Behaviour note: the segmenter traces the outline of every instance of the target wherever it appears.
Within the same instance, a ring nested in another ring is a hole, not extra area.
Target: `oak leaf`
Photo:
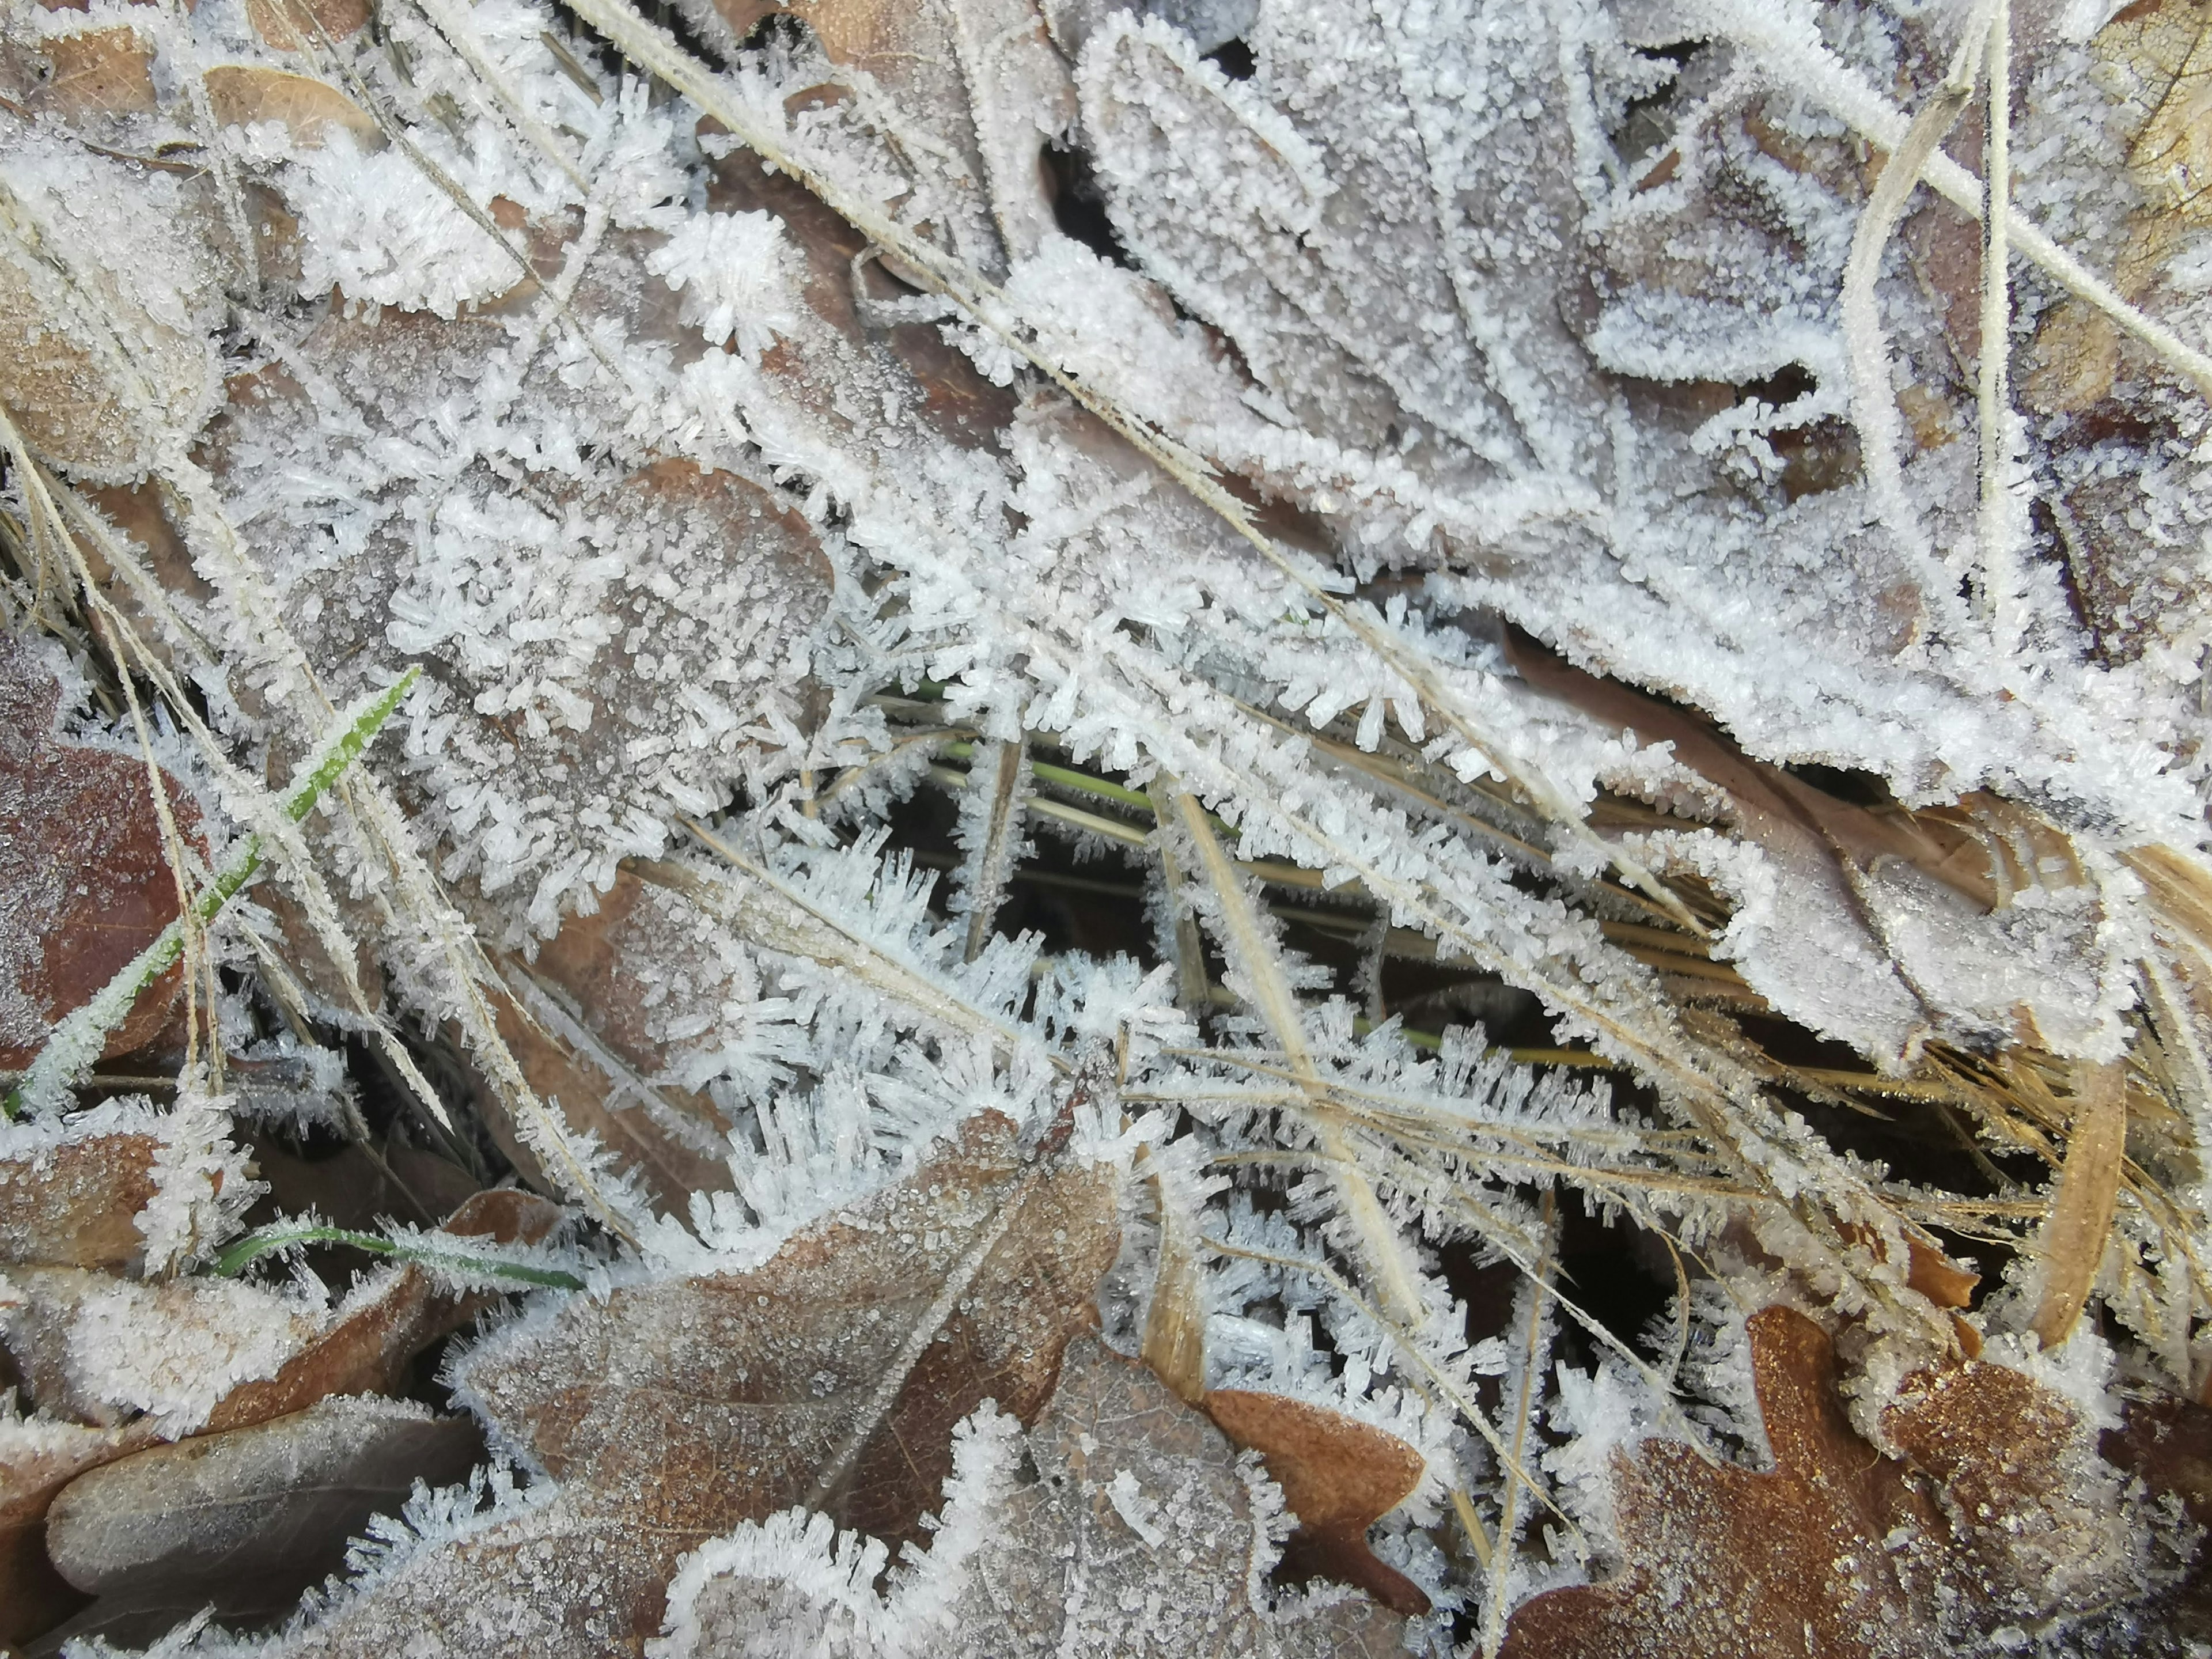
[[[906,1180],[800,1232],[758,1269],[619,1282],[602,1295],[548,1303],[493,1338],[455,1368],[456,1382],[501,1440],[524,1451],[555,1483],[385,1565],[326,1619],[284,1644],[283,1653],[579,1655],[638,1650],[662,1623],[665,1586],[682,1553],[737,1523],[800,1504],[884,1538],[919,1540],[952,1465],[952,1426],[987,1399],[1018,1418],[1033,1419],[1053,1393],[1064,1345],[1095,1316],[1092,1296],[1117,1247],[1115,1182],[1110,1172],[1020,1144],[1008,1120],[981,1113]]]
[[[1203,1415],[1178,1400],[1151,1370],[1083,1337],[1069,1346],[1058,1392],[1032,1429],[988,1411],[962,1427],[957,1471],[929,1555],[908,1557],[884,1599],[869,1586],[884,1560],[882,1547],[794,1509],[714,1541],[692,1559],[671,1597],[670,1637],[651,1649],[655,1659],[705,1659],[810,1651],[844,1659],[953,1659],[970,1654],[1080,1659],[1292,1659],[1292,1656],[1382,1656],[1403,1650],[1400,1620],[1365,1599],[1339,1589],[1269,1596],[1264,1584],[1281,1537],[1280,1497]]]
[[[2141,1593],[2140,1563],[2128,1542],[2118,1473],[2097,1457],[2095,1436],[2077,1407],[2016,1370],[1974,1361],[1907,1377],[1881,1426],[1902,1456],[1885,1455],[1855,1433],[1837,1396],[1834,1347],[1819,1326],[1790,1309],[1770,1308],[1749,1320],[1753,1376],[1775,1467],[1767,1474],[1709,1462],[1681,1442],[1646,1443],[1633,1458],[1615,1453],[1614,1500],[1626,1569],[1607,1583],[1547,1592],[1515,1612],[1503,1650],[1509,1659],[1697,1654],[1711,1659],[1809,1654],[1863,1659],[1936,1658],[2001,1627],[2028,1627]]]

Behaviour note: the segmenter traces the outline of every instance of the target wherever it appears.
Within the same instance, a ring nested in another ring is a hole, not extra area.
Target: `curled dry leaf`
[[[399,1510],[417,1480],[439,1486],[464,1479],[483,1453],[481,1432],[471,1419],[435,1417],[421,1406],[371,1396],[330,1398],[301,1412],[131,1454],[78,1477],[57,1497],[46,1517],[46,1552],[70,1584],[100,1599],[44,1638],[47,1647],[68,1638],[99,1634],[115,1644],[142,1643],[210,1605],[228,1624],[256,1623],[284,1614],[304,1589],[343,1566],[347,1541],[374,1515]]]
[[[2142,1594],[2142,1542],[2122,1512],[2120,1474],[2098,1457],[2094,1436],[2075,1406],[2017,1370],[1976,1361],[1907,1378],[1881,1426],[1904,1458],[1885,1455],[1853,1432],[1836,1395],[1833,1346],[1817,1324],[1789,1309],[1769,1308],[1749,1321],[1753,1374],[1775,1467],[1767,1474],[1708,1462],[1682,1443],[1653,1442],[1615,1459],[1613,1501],[1625,1567],[1607,1582],[1540,1595],[1515,1613],[1503,1651],[1510,1659],[1638,1659],[1638,1656],[1850,1656],[1850,1659],[1938,1658],[2008,1624],[2028,1626]]]
[[[871,1583],[883,1562],[866,1539],[794,1510],[738,1529],[698,1551],[672,1593],[668,1637],[653,1650],[657,1659],[763,1659],[801,1650],[831,1659],[1045,1659],[1379,1658],[1404,1650],[1401,1620],[1365,1599],[1340,1589],[1270,1597],[1265,1585],[1280,1535],[1279,1500],[1203,1415],[1179,1401],[1149,1369],[1116,1356],[1087,1335],[1070,1343],[1058,1391],[1029,1431],[994,1413],[963,1425],[956,1474],[927,1556],[907,1556],[881,1599]]]
[[[58,726],[61,683],[26,635],[0,632],[0,1068],[20,1070],[35,1057],[54,1021],[87,1001],[177,917],[177,896],[143,759],[118,744],[96,744],[64,737]],[[107,1054],[123,1054],[152,1042],[166,1027],[180,985],[180,969],[173,969],[149,987],[107,1042]],[[191,796],[166,772],[162,779],[180,830],[194,834],[200,814]]]
[[[1109,1173],[1024,1150],[1006,1118],[985,1112],[902,1183],[801,1231],[757,1271],[632,1280],[598,1296],[548,1303],[471,1353],[457,1370],[459,1385],[502,1439],[523,1449],[559,1484],[551,1496],[421,1548],[380,1570],[351,1601],[280,1649],[289,1655],[579,1655],[636,1650],[661,1625],[666,1585],[682,1553],[736,1523],[800,1504],[887,1540],[919,1540],[952,1465],[952,1426],[988,1398],[1018,1417],[1033,1419],[1052,1393],[1067,1339],[1095,1318],[1092,1297],[1117,1245],[1115,1184]]]

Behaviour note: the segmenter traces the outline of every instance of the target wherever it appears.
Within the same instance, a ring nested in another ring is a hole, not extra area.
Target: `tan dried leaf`
[[[326,37],[333,42],[348,39],[365,26],[372,10],[368,0],[246,0],[246,17],[252,30],[267,44],[282,51],[309,50]]]
[[[137,28],[124,27],[58,36],[42,45],[41,83],[33,104],[40,112],[66,119],[140,113],[155,109],[158,101],[152,75],[154,49]]]
[[[296,144],[319,148],[334,128],[350,131],[363,149],[380,147],[384,139],[374,117],[346,94],[323,80],[258,64],[223,64],[205,70],[203,79],[215,119],[222,126],[272,120],[287,127]]]
[[[2079,1091],[2064,1159],[2054,1185],[2049,1213],[2037,1244],[2044,1280],[2032,1328],[2045,1348],[2063,1343],[2077,1322],[2102,1262],[2113,1218],[2124,1160],[2128,1115],[2124,1062],[2078,1067]]]

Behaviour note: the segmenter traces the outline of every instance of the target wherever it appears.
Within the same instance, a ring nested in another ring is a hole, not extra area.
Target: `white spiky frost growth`
[[[1915,438],[1893,489],[1802,486],[1788,458],[1856,418],[1850,363],[1969,410],[1942,322],[1911,266],[1910,228],[1876,264],[1877,340],[1846,337],[1844,276],[1865,201],[1860,140],[1887,150],[1953,52],[1943,8],[1054,3],[990,38],[991,73],[892,53],[872,72],[794,33],[657,97],[529,0],[398,10],[381,42],[285,55],[225,0],[132,23],[186,65],[219,57],[320,75],[384,116],[309,143],[279,122],[204,135],[171,112],[129,118],[138,145],[203,140],[276,192],[300,227],[296,264],[239,283],[234,396],[188,457],[213,380],[208,275],[226,246],[222,182],[153,182],[0,114],[12,196],[88,289],[101,264],[177,273],[174,303],[98,290],[144,335],[134,415],[161,435],[124,472],[153,469],[189,501],[198,590],[143,608],[149,631],[207,683],[234,683],[207,742],[236,759],[283,754],[315,701],[425,669],[375,793],[329,830],[323,860],[371,920],[399,994],[432,1019],[460,1018],[550,1181],[638,1248],[624,1272],[743,1267],[823,1213],[913,1168],[933,1138],[984,1107],[1027,1124],[1110,1077],[1097,1136],[1127,1115],[1153,1169],[1103,1310],[1115,1340],[1140,1345],[1179,1227],[1210,1382],[1296,1394],[1367,1419],[1415,1445],[1428,1473],[1380,1546],[1445,1605],[1474,1608],[1492,1644],[1510,1607],[1615,1546],[1603,1488],[1608,1453],[1649,1432],[1757,1456],[1732,1291],[1847,1321],[1870,1426],[1885,1384],[1952,1340],[1948,1321],[1905,1285],[1906,1232],[1948,1214],[1943,1196],[1836,1149],[1770,1089],[1738,1034],[1623,941],[1675,925],[1659,882],[1704,884],[1728,911],[1711,954],[1755,1001],[1893,1072],[1934,1044],[2033,1042],[2057,1061],[2108,1060],[2142,1037],[2145,960],[2164,947],[2151,896],[2119,855],[2203,842],[2203,408],[2184,375],[2130,371],[2164,427],[2148,455],[2069,444],[2065,410],[2007,425],[2000,487],[2060,500],[2051,526],[2023,511],[1978,542],[1972,415]],[[592,1134],[574,1131],[497,1064],[479,1002],[565,921],[651,860],[648,934],[629,963],[664,1070],[608,1061],[608,1105],[726,1164],[656,1211]],[[2008,798],[1975,832],[2016,846],[1993,909],[1898,858],[1842,847],[1671,733],[1655,704],[1624,714],[1547,694],[1501,618],[1576,663],[1701,712],[1747,756],[1873,775],[1905,805]],[[2099,155],[2087,31],[2039,29],[2014,116],[2015,210],[2110,270],[2140,190]],[[1460,1024],[1419,1048],[1381,1006],[1381,963],[1408,957],[1462,969],[1534,999],[1556,1041],[1618,1067],[1647,1093],[1514,1063]],[[1146,889],[1159,967],[994,930],[1018,860],[1066,843]],[[1678,1324],[1632,1342],[1578,1307],[1556,1270],[1560,1208],[1573,1204],[1698,1254]],[[2182,1252],[2150,1246],[2160,1227],[2203,1237],[2203,1194],[2155,1218],[2131,1212],[2106,1290],[2114,1313],[2175,1386],[2202,1369]],[[695,1581],[746,1562],[860,1647],[905,1639],[815,1521],[787,1518],[695,1564]],[[1056,228],[1036,147],[1071,143],[1088,155],[1127,266]],[[918,788],[958,788],[957,867],[948,883],[887,848],[889,819]],[[1299,952],[1279,910],[1349,896],[1368,963],[1356,994]],[[217,1126],[183,1134],[149,1243],[181,1261],[224,1218],[189,1212]],[[2191,1169],[2211,1122],[2185,987],[2168,1083],[2185,1128],[2147,1154]],[[1503,1332],[1474,1340],[1445,1258],[1512,1263],[1529,1288]],[[2169,335],[2201,335],[2202,244],[2144,305]],[[147,264],[102,260],[149,201],[198,242]],[[994,434],[934,398],[966,354],[1012,411]],[[2016,278],[2017,343],[2072,287],[2040,254]],[[1498,1546],[1487,1572],[1448,1562],[1423,1529],[1457,1515]],[[794,178],[859,225],[856,258],[800,222]],[[164,1371],[108,1385],[176,1421],[200,1398]],[[995,1467],[979,1422],[946,1513],[966,1516]],[[1285,538],[1252,526],[1212,472],[1297,514]],[[654,42],[619,0],[578,12],[635,58]],[[1632,148],[1634,106],[1672,86],[1671,131]],[[1102,793],[1052,784],[1032,750],[1112,777]],[[1656,808],[1610,836],[1591,826],[1605,801]],[[1203,54],[1242,39],[1254,72],[1235,80]]]

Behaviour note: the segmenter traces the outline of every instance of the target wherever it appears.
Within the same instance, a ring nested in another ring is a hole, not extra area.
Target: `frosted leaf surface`
[[[82,738],[62,729],[65,684],[73,702],[79,683],[59,653],[11,631],[0,637],[0,1066],[19,1070],[37,1054],[53,1021],[88,1001],[177,915],[176,895],[142,756],[106,732]],[[155,1038],[167,1024],[180,985],[173,970],[149,987],[106,1042],[106,1053],[124,1054]],[[192,795],[166,771],[162,781],[181,833],[198,836],[202,812]]]
[[[313,1625],[270,1646],[270,1653],[591,1653],[659,1628],[666,1583],[682,1553],[742,1520],[809,1502],[876,1534],[916,1539],[952,1465],[951,1427],[985,1398],[1032,1418],[1052,1392],[1064,1343],[1089,1320],[1095,1285],[1115,1249],[1111,1170],[1024,1158],[1004,1118],[985,1113],[903,1182],[799,1233],[756,1271],[619,1279],[603,1293],[542,1304],[473,1351],[456,1373],[459,1387],[501,1440],[553,1478],[518,1507],[466,1521],[400,1547]]]
[[[927,1551],[903,1554],[882,1598],[871,1583],[886,1561],[882,1544],[802,1510],[784,1511],[709,1542],[690,1557],[672,1592],[667,1634],[647,1649],[653,1659],[787,1653],[795,1641],[834,1659],[911,1659],[957,1654],[1182,1656],[1380,1656],[1401,1650],[1401,1621],[1362,1597],[1328,1587],[1306,1595],[1272,1591],[1265,1583],[1286,1526],[1280,1493],[1199,1413],[1174,1398],[1154,1375],[1084,1337],[1070,1345],[1058,1391],[1033,1429],[988,1410],[961,1425],[952,1478]]]
[[[255,1285],[225,1279],[180,1279],[156,1286],[56,1267],[11,1270],[0,1306],[7,1319],[6,1339],[42,1408],[96,1424],[115,1424],[143,1412],[167,1438],[193,1432],[237,1385],[270,1376],[320,1333],[324,1309]]]
[[[1972,1364],[1910,1377],[1883,1418],[1882,1429],[1910,1463],[1881,1454],[1852,1433],[1833,1391],[1834,1358],[1828,1338],[1800,1314],[1774,1307],[1751,1318],[1752,1364],[1774,1467],[1769,1474],[1703,1462],[1687,1445],[1654,1439],[1613,1455],[1612,1503],[1625,1570],[1601,1584],[1553,1591],[1518,1612],[1504,1650],[1513,1659],[1562,1659],[1568,1655],[1835,1653],[1875,1658],[1966,1652],[1994,1629],[2033,1626],[2155,1589],[2163,1570],[2121,1511],[2121,1474],[2098,1456],[2094,1427],[2070,1401],[1999,1364]]]

